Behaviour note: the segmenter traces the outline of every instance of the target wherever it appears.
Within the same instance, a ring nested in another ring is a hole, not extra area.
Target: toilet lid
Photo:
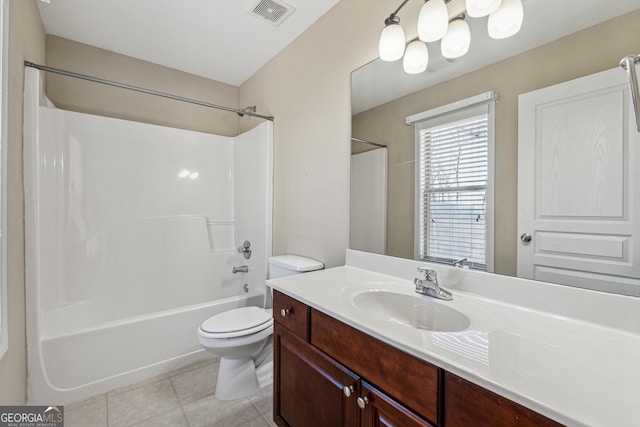
[[[274,322],[270,313],[259,307],[251,306],[229,310],[213,316],[204,321],[200,327],[202,331],[212,335],[224,335],[224,337],[240,336],[249,334],[260,331],[270,326]]]

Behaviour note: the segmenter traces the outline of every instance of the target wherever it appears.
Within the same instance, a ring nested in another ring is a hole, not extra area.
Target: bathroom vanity
[[[495,280],[508,282],[484,286],[481,282],[495,277],[482,273],[436,267],[444,271],[442,285],[453,291],[454,301],[438,301],[413,293],[413,282],[401,276],[400,271],[415,277],[415,262],[393,259],[389,275],[369,269],[384,269],[389,257],[351,252],[346,266],[268,282],[274,289],[274,419],[279,426],[365,426],[384,425],[407,426],[612,426],[637,425],[640,413],[634,401],[640,376],[636,361],[640,359],[640,334],[632,330],[619,330],[615,324],[601,324],[584,319],[580,307],[600,302],[606,305],[617,302],[618,315],[623,317],[638,309],[636,298],[596,293],[533,282],[530,292],[540,294],[543,285],[555,300],[547,307],[558,306],[566,298],[571,298],[574,306],[566,311],[546,312],[539,309],[545,298],[527,296],[529,281],[502,277]],[[455,312],[468,319],[468,324],[456,317]],[[426,312],[434,313],[435,319],[420,315]],[[499,291],[505,285],[512,289]]]
[[[274,335],[275,362],[274,413],[276,422],[282,426],[308,426],[313,419],[318,426],[377,426],[382,425],[409,426],[508,426],[518,419],[517,425],[536,427],[561,425],[520,405],[466,381],[435,366],[392,347],[286,295],[275,290],[274,295],[275,330]]]

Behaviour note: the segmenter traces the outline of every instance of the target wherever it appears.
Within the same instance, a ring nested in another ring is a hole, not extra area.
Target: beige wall
[[[348,241],[349,200],[350,106],[350,72],[377,57],[377,40],[390,7],[387,2],[364,0],[342,0],[297,39],[240,87],[240,103],[256,103],[261,110],[275,116],[274,129],[274,209],[273,238],[275,254],[291,252],[313,257],[323,261],[329,267],[344,264],[344,256]],[[421,2],[410,2],[403,10],[403,16],[416,16]]]
[[[640,51],[640,40],[637,36],[637,29],[640,25],[640,11],[636,11],[452,80],[418,92],[360,114],[353,117],[353,135],[389,145],[389,169],[388,254],[409,257],[413,254],[413,160],[413,128],[403,124],[406,116],[492,90],[501,97],[496,107],[495,254],[495,272],[503,274],[516,275],[517,149],[517,98],[519,94],[615,67],[621,58],[631,53]]]
[[[229,136],[237,136],[239,118],[237,114],[95,83],[49,73],[45,76],[47,97],[59,108],[93,114]],[[47,66],[92,76],[233,108],[238,108],[238,87],[233,86],[147,62],[59,37],[48,35],[46,41]]]
[[[22,134],[24,61],[45,62],[45,34],[36,5],[36,0],[10,0],[9,5],[10,20],[9,29],[9,49],[8,76],[9,80],[7,121],[8,125],[7,159],[7,259],[9,350],[0,361],[0,404],[21,404],[25,402],[27,373],[26,360],[25,304],[24,269],[24,208],[22,154]]]
[[[293,252],[315,257],[324,261],[329,267],[344,263],[344,251],[348,243],[350,120],[350,72],[377,57],[377,42],[384,17],[391,13],[387,4],[365,0],[342,0],[302,35],[240,87],[240,103],[257,103],[263,111],[275,116],[274,253]],[[496,270],[502,273],[515,274],[515,239],[517,135],[517,94],[615,66],[621,57],[640,49],[638,35],[631,36],[638,24],[638,12],[624,18],[635,24],[606,24],[601,31],[584,32],[523,56],[487,68],[481,72],[461,77],[416,95],[422,102],[415,100],[415,112],[494,89],[502,96],[497,109],[496,161],[498,170],[496,175],[497,237]],[[409,2],[402,12],[403,17],[417,16],[420,2]],[[413,20],[405,19],[403,23],[408,39],[416,34]],[[412,187],[394,193],[394,198],[412,198]],[[379,136],[357,133],[358,137],[385,142]],[[389,162],[402,161],[402,156],[393,157],[390,152]],[[534,67],[539,64],[547,64],[542,72]],[[573,48],[568,54],[564,53],[566,43]],[[511,69],[505,76],[505,68]]]

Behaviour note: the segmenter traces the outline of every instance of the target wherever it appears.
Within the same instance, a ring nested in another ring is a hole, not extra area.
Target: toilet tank
[[[297,255],[288,255],[271,256],[268,260],[269,268],[269,278],[271,279],[293,275],[313,271],[324,269],[324,264],[317,260]]]

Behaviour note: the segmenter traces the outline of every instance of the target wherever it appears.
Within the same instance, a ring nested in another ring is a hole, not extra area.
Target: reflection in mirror
[[[353,148],[351,158],[351,171],[352,175],[350,192],[351,196],[350,225],[350,248],[375,253],[384,254],[386,250],[387,196],[387,150],[385,145],[357,138],[352,138]]]
[[[620,59],[630,54],[640,53],[636,31],[640,23],[640,4],[635,0],[624,0],[613,2],[567,0],[560,2],[549,0],[525,1],[524,21],[521,32],[509,39],[483,42],[486,23],[479,19],[471,20],[472,46],[467,55],[452,62],[437,57],[437,49],[430,49],[430,63],[425,73],[410,76],[403,72],[401,61],[393,62],[373,61],[352,73],[352,136],[385,145],[387,153],[386,176],[386,217],[384,254],[415,259],[415,205],[414,200],[415,160],[415,128],[406,124],[406,117],[493,90],[499,98],[495,112],[494,184],[495,228],[493,235],[494,273],[516,275],[518,245],[522,245],[517,228],[518,196],[517,192],[518,170],[518,99],[519,95],[617,67]],[[373,148],[352,140],[352,154]],[[352,217],[351,224],[356,224],[360,219]],[[403,22],[416,18],[402,16]],[[628,272],[627,277],[637,277]]]
[[[460,264],[463,259],[467,266],[491,272],[493,268],[492,248],[493,244],[493,202],[490,172],[490,162],[494,148],[494,123],[495,99],[492,91],[411,116],[406,119],[407,124],[413,124],[415,128],[415,157],[414,236],[414,257],[418,259],[449,264]]]

